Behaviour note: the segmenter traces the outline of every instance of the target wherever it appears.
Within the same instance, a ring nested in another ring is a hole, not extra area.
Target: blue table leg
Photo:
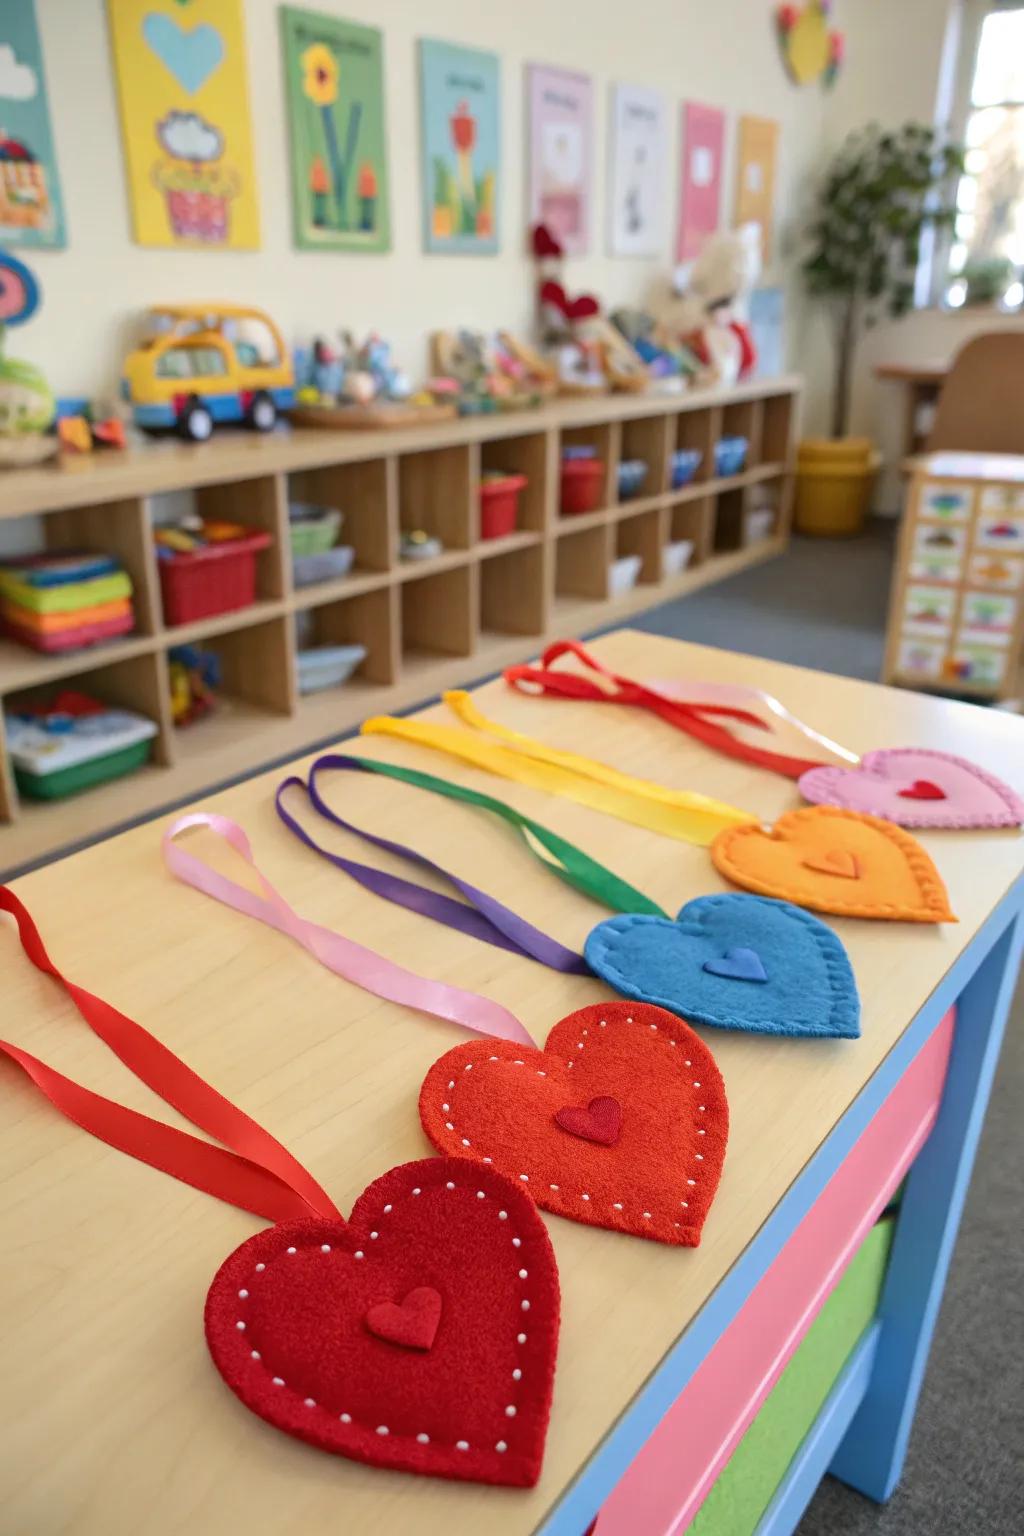
[[[944,1096],[933,1132],[917,1159],[907,1180],[880,1309],[882,1327],[870,1387],[829,1469],[833,1475],[880,1503],[889,1499],[899,1481],[944,1286],[966,1196],[1024,944],[1024,917],[1016,918],[997,941],[962,991]]]

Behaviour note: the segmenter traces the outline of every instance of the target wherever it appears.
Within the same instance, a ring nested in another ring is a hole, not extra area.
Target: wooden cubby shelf
[[[788,538],[793,447],[800,381],[787,376],[674,397],[615,396],[554,402],[540,409],[376,434],[299,430],[262,436],[224,432],[200,447],[167,440],[124,452],[0,474],[0,521],[26,524],[5,530],[5,549],[83,549],[115,553],[130,572],[135,590],[136,631],[105,646],[50,658],[0,639],[0,701],[7,710],[73,686],[150,716],[159,727],[150,767],[67,800],[41,803],[18,800],[0,719],[0,877],[274,762],[349,734],[368,714],[405,708],[522,659],[552,638],[586,632],[725,577],[782,551]],[[151,524],[185,496],[202,514],[265,529],[273,542],[258,558],[256,604],[175,628],[164,622]],[[293,585],[287,510],[294,501],[338,508],[344,515],[338,541],[355,549],[349,574],[308,586]],[[166,653],[186,641],[216,652],[224,678],[218,711],[184,729],[173,727]],[[300,633],[303,645],[360,643],[368,654],[347,684],[301,697],[295,667]],[[598,510],[573,517],[559,514],[561,449],[571,445],[592,447],[606,466]],[[479,490],[482,476],[496,471],[526,475],[515,532],[489,541],[480,538]],[[714,475],[714,445],[721,436],[746,436],[751,446],[743,473],[722,480]],[[400,533],[418,528],[441,539],[443,553],[423,562],[400,559]],[[671,454],[677,448],[699,448],[702,461],[693,484],[671,488]],[[618,465],[639,458],[649,467],[634,496],[619,497]],[[614,562],[637,555],[640,561],[634,587],[612,596]],[[681,570],[676,546],[685,540],[694,546]]]

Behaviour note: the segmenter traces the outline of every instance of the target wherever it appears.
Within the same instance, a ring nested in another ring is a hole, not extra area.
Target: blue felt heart
[[[624,995],[666,1008],[693,1022],[746,1032],[815,1037],[858,1038],[860,1005],[853,973],[844,947],[828,927],[810,913],[787,902],[746,894],[731,893],[698,898],[684,905],[675,921],[642,914],[622,915],[600,923],[586,939],[585,956],[593,971]],[[764,984],[752,987],[737,985],[738,974],[753,958],[764,973]]]
[[[220,66],[224,56],[224,43],[220,32],[207,22],[186,31],[172,18],[157,12],[151,12],[143,19],[142,32],[147,45],[188,94],[195,94]]]
[[[768,976],[760,957],[755,950],[744,947],[732,947],[719,959],[710,959],[705,961],[703,967],[705,972],[728,979],[758,983],[767,983]]]

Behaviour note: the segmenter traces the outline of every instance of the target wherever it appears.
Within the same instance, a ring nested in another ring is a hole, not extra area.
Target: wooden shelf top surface
[[[67,457],[29,469],[0,472],[0,518],[11,517],[305,469],[557,429],[709,407],[800,391],[800,377],[789,375],[748,381],[729,389],[696,390],[677,396],[650,394],[560,400],[533,410],[465,418],[393,431],[371,432],[284,428],[267,435],[237,431],[218,431],[206,445],[190,445],[174,438],[160,439],[119,453],[100,451],[77,458]]]
[[[222,1385],[206,1355],[200,1311],[214,1270],[259,1223],[107,1148],[63,1120],[24,1081],[6,1074],[0,1130],[5,1351],[0,1420],[6,1518],[12,1531],[220,1535],[290,1536],[336,1528],[389,1536],[529,1536],[725,1275],[1024,867],[1024,837],[1016,833],[925,833],[960,922],[938,927],[833,920],[852,960],[864,1008],[860,1041],[800,1041],[704,1031],[727,1082],[733,1126],[722,1185],[698,1250],[674,1250],[547,1217],[561,1272],[563,1323],[553,1413],[542,1480],[534,1491],[498,1490],[375,1472],[284,1438],[247,1413]],[[135,1017],[285,1142],[347,1211],[362,1188],[389,1167],[428,1154],[415,1106],[422,1075],[460,1032],[365,995],[320,967],[298,947],[170,879],[159,856],[160,825],[146,825],[16,882],[56,962],[69,976]],[[285,833],[273,812],[275,771],[203,802],[244,824],[262,869],[302,913],[433,977],[483,992],[514,1009],[540,1043],[558,1018],[607,994],[599,982],[559,975],[375,900]],[[912,743],[958,751],[1024,787],[1024,722],[1001,713],[622,630],[593,643],[604,663],[637,678],[685,677],[760,686],[853,751]],[[578,946],[604,912],[551,877],[491,819],[375,778],[349,775],[321,787],[343,815],[474,878],[566,943]],[[496,680],[477,692],[484,713],[555,746],[598,755],[621,770],[717,796],[770,820],[799,803],[791,782],[715,755],[641,711],[517,696]],[[398,741],[373,737],[349,749],[426,769],[497,794],[609,863],[673,912],[691,897],[724,889],[705,850],[670,841],[566,801],[507,784]],[[21,960],[5,924],[4,1033],[100,1092],[175,1121],[83,1027],[60,991]],[[190,846],[238,880],[242,870],[202,832]],[[351,844],[319,825],[317,837],[352,854]]]

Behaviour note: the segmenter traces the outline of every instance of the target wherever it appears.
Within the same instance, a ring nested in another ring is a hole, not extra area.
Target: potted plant
[[[1014,267],[1010,259],[1004,256],[969,258],[962,269],[961,277],[965,287],[964,304],[968,307],[992,307],[1002,300],[1014,277]]]
[[[869,440],[848,437],[852,379],[858,341],[865,330],[884,316],[899,317],[911,308],[923,232],[953,223],[956,208],[951,194],[954,178],[963,166],[963,149],[944,140],[934,128],[911,122],[891,131],[872,125],[851,135],[839,150],[820,187],[808,230],[809,250],[801,266],[810,294],[826,303],[833,326],[834,350],[831,439],[803,442],[799,453],[796,508],[796,524],[802,532],[844,534],[860,532],[880,459]]]

